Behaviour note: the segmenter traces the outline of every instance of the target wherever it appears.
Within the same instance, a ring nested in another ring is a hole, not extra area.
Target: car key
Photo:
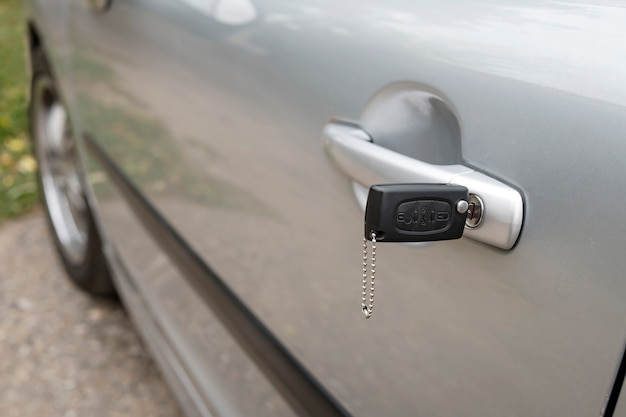
[[[454,185],[436,184],[386,184],[372,186],[369,191],[365,217],[365,237],[371,240],[371,233],[375,231],[377,241],[390,242],[418,242],[457,239],[462,236],[465,224],[469,196],[467,187]]]
[[[376,242],[420,242],[458,239],[463,235],[469,204],[469,193],[466,187],[456,185],[438,184],[385,184],[372,186],[369,191],[365,215],[365,224],[363,250],[362,311],[367,319],[371,317],[373,309],[376,256]],[[370,292],[369,303],[367,303],[368,263],[367,241],[372,241],[372,253],[370,279]]]

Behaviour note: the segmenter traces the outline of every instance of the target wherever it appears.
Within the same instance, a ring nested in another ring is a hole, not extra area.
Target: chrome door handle
[[[514,246],[521,231],[524,213],[524,204],[520,192],[508,185],[464,165],[436,165],[417,160],[374,144],[371,137],[356,124],[333,120],[326,125],[323,131],[323,139],[326,152],[330,158],[340,170],[353,179],[353,188],[357,199],[364,210],[368,189],[371,185],[387,183],[421,183],[455,184],[467,187],[470,193],[479,196],[484,204],[481,223],[475,228],[466,227],[464,236],[507,250]]]

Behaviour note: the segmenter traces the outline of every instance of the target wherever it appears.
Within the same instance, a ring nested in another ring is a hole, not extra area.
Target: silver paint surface
[[[626,223],[618,209],[624,205],[626,102],[624,24],[626,11],[620,2],[545,1],[390,1],[383,3],[355,1],[224,1],[116,0],[108,13],[91,14],[83,0],[71,0],[70,35],[71,61],[59,73],[70,74],[72,122],[93,135],[155,206],[320,381],[355,415],[494,416],[585,416],[602,414],[624,348],[626,296]],[[359,310],[360,241],[363,220],[349,182],[326,158],[318,138],[331,116],[359,121],[372,98],[383,88],[397,82],[411,82],[442,93],[452,105],[459,125],[462,161],[523,190],[526,199],[524,228],[516,247],[508,253],[467,239],[418,247],[380,245],[375,316],[366,323]],[[132,274],[152,311],[209,402],[222,414],[245,415],[261,398],[237,394],[260,384],[270,410],[281,401],[245,357],[238,354],[225,365],[219,356],[234,349],[215,321],[165,257],[150,243],[98,168],[87,161],[106,233]],[[218,376],[232,365],[250,369],[251,379],[226,382]]]

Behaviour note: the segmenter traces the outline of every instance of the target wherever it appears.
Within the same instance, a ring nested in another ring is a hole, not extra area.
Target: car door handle
[[[375,144],[369,134],[356,124],[332,119],[323,130],[323,142],[326,153],[338,168],[353,180],[353,189],[358,202],[364,211],[368,190],[371,185],[387,183],[422,183],[455,184],[467,187],[471,195],[478,196],[483,203],[481,223],[475,228],[466,227],[464,236],[507,250],[513,248],[520,234],[524,216],[524,205],[522,195],[514,188],[465,165],[437,165],[424,162],[390,150]]]

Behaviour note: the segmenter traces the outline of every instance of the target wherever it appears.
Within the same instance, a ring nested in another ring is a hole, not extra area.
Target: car
[[[626,186],[626,84],[624,77],[626,10],[620,3],[585,0],[566,2],[469,0],[464,1],[102,0],[25,0],[25,20],[31,72],[30,119],[41,189],[53,241],[71,281],[91,295],[120,296],[187,416],[626,416],[626,407],[620,397],[625,369],[626,321]]]

